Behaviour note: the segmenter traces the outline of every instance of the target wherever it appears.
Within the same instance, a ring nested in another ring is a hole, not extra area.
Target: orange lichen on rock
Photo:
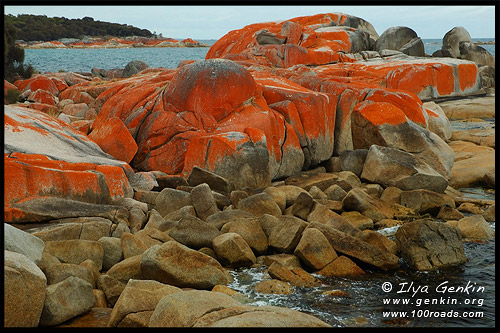
[[[469,88],[471,88],[477,85],[478,77],[478,70],[477,66],[473,63],[462,63],[457,65],[458,71],[458,83],[459,81],[461,91],[464,92]]]
[[[43,75],[38,75],[29,79],[23,80],[18,80],[13,83],[20,91],[31,90],[32,92],[40,89],[48,92],[55,96],[59,95],[59,90],[55,83],[49,78]]]
[[[109,154],[118,160],[124,161],[130,163],[137,151],[137,144],[119,117],[112,117],[96,126],[94,126],[92,132],[87,136],[99,145],[103,151]]]
[[[380,125],[387,124],[398,125],[407,121],[407,117],[401,109],[388,102],[374,102],[369,101],[360,103],[355,107],[353,111],[358,113],[371,123],[375,125]]]

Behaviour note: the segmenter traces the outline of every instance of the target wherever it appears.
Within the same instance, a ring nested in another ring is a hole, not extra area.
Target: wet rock
[[[402,225],[397,231],[395,235],[397,244],[402,257],[409,266],[417,270],[431,270],[443,267],[460,264],[467,261],[460,232],[455,228],[447,224],[425,220],[416,220]]]
[[[44,304],[47,281],[44,274],[33,261],[23,254],[4,250],[4,323],[5,327],[38,327]]]
[[[313,287],[321,285],[321,281],[303,269],[301,268],[288,268],[282,265],[277,262],[273,262],[268,268],[268,272],[271,277],[278,280],[290,283],[292,286],[309,287]]]
[[[150,279],[175,286],[180,287],[190,287],[200,289],[209,289],[218,284],[227,284],[228,279],[223,268],[216,260],[211,257],[189,248],[175,241],[169,241],[160,246],[156,245],[148,249],[142,256],[140,267],[143,279]]]
[[[257,283],[254,288],[256,292],[260,293],[269,294],[278,294],[287,295],[292,293],[293,289],[289,283],[279,280],[275,279],[271,279],[271,280],[262,281]]]

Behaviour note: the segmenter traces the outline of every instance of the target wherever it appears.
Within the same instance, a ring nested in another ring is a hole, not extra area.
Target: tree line
[[[134,36],[147,37],[154,37],[153,33],[146,29],[141,29],[130,25],[97,21],[90,17],[85,17],[81,19],[70,19],[63,17],[48,17],[45,15],[34,15],[22,14],[15,16],[10,14],[4,16],[4,24],[12,26],[15,31],[16,38],[25,42],[34,41],[48,41],[57,40],[63,38],[72,38],[81,39],[85,36],[96,37],[103,37],[107,36],[120,37]]]

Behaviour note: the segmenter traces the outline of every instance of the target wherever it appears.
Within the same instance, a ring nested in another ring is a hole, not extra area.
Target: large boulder
[[[71,276],[62,281],[47,287],[45,302],[40,321],[40,326],[53,326],[62,323],[67,320],[87,312],[95,305],[96,301],[91,284],[77,277]]]
[[[355,149],[362,148],[369,149],[372,144],[400,149],[417,156],[445,178],[449,178],[450,173],[454,160],[454,155],[453,151],[440,137],[407,118],[403,111],[393,105],[386,102],[378,102],[366,101],[357,105],[354,110],[352,116],[352,122],[353,144]],[[422,105],[421,111],[425,110]]]
[[[403,190],[426,189],[442,194],[448,185],[448,180],[432,168],[420,158],[410,153],[394,148],[384,147],[373,144],[370,148],[361,174],[361,178],[369,182],[381,184],[386,187],[393,186]]]
[[[357,259],[365,263],[383,270],[391,270],[399,267],[399,258],[390,252],[383,250],[371,244],[324,224],[316,222],[312,222],[308,227],[319,229],[328,240],[330,244],[337,253],[343,254]]]
[[[31,234],[17,228],[7,223],[4,223],[4,250],[9,251],[16,252],[22,254],[26,256],[37,265],[41,260],[44,247],[44,241],[37,237]]]
[[[163,297],[176,292],[181,292],[181,289],[152,280],[140,280],[130,279],[112,310],[110,318],[106,327],[136,327],[141,326],[146,328],[149,324],[149,320],[154,310],[158,303]]]
[[[83,203],[102,204],[111,204],[112,200],[123,197],[129,197],[133,196],[133,190],[129,182],[134,172],[127,163],[116,160],[102,151],[99,147],[82,133],[65,123],[40,112],[16,106],[5,106],[5,121],[4,168],[6,176],[5,189],[5,221],[22,222],[33,220],[29,212],[22,207],[22,203],[35,199],[49,198],[79,201]]]
[[[468,31],[463,26],[456,26],[445,34],[442,41],[442,48],[434,53],[433,56],[438,57],[444,56],[445,57],[450,57],[469,60],[474,62],[479,65],[494,66],[495,64],[495,57],[485,49],[479,46],[474,44]]]
[[[141,274],[144,279],[149,279],[179,287],[187,287],[201,289],[210,289],[219,284],[227,284],[228,278],[222,266],[213,258],[198,251],[193,250],[175,241],[169,241],[161,245],[155,245],[146,250],[142,256],[140,263]]]
[[[379,52],[385,49],[396,50],[400,51],[411,56],[425,56],[424,47],[423,43],[420,37],[418,37],[416,32],[410,28],[402,26],[395,27],[391,27],[384,31],[376,41],[375,44],[375,50],[379,51]]]
[[[44,305],[47,281],[45,275],[35,263],[23,254],[4,250],[4,327],[36,327],[40,324],[40,319]]]
[[[418,270],[432,270],[443,267],[461,264],[467,261],[461,235],[459,230],[445,223],[435,222],[427,220],[416,220],[402,225],[397,231],[395,236],[397,246],[402,257],[411,268]]]
[[[311,315],[294,310],[275,306],[254,306],[244,305],[227,295],[220,292],[210,291],[191,290],[166,296],[160,300],[151,317],[148,327],[325,327],[330,326]]]

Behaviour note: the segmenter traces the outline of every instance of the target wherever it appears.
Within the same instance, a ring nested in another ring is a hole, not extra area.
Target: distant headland
[[[51,41],[34,41],[26,42],[22,40],[15,41],[17,46],[27,49],[65,48],[115,48],[148,47],[208,47],[210,46],[190,38],[184,39],[180,41],[172,38],[156,37],[152,38],[148,37],[132,36],[123,38],[115,37],[104,38],[98,37],[93,38],[89,37],[81,39],[67,38]]]

